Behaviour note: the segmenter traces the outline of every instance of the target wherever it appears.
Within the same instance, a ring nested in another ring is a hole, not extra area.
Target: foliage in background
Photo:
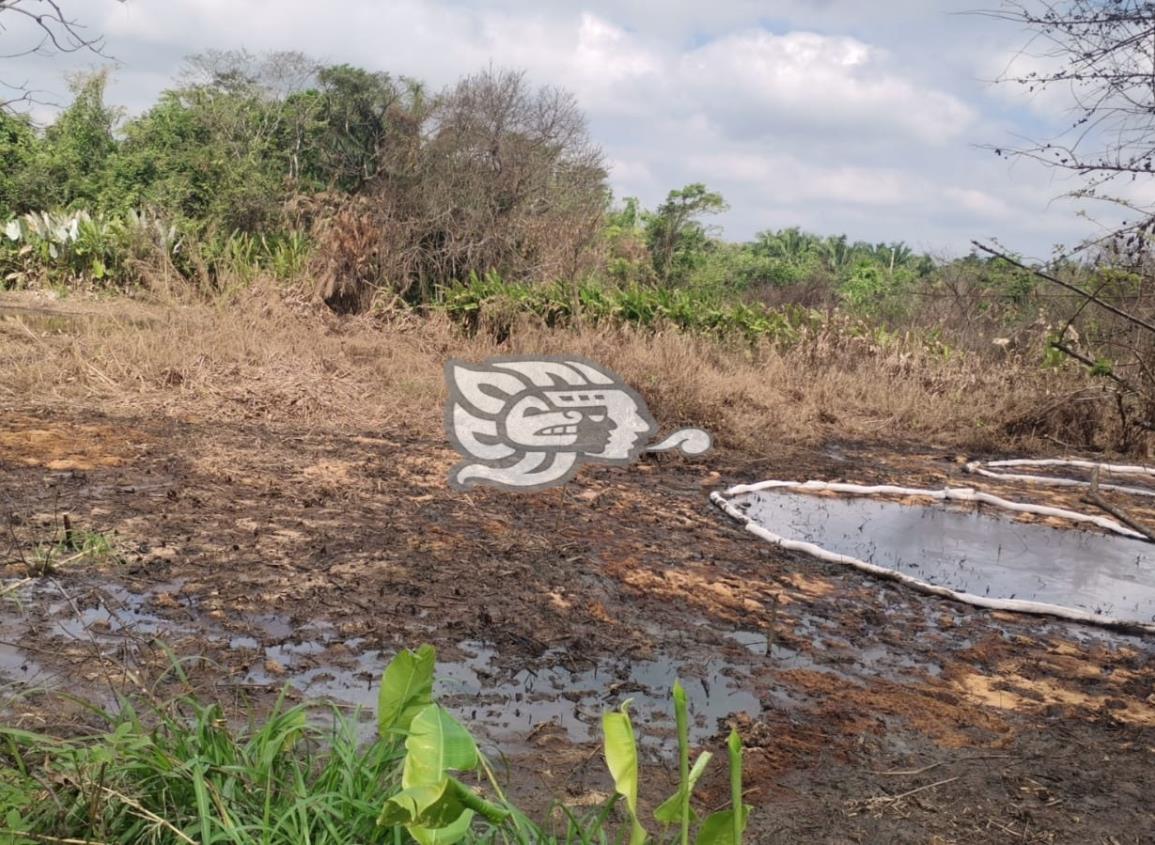
[[[520,314],[553,325],[611,321],[711,334],[788,340],[816,312],[845,314],[889,331],[922,331],[943,342],[991,354],[1027,354],[1043,361],[1048,338],[1078,334],[1088,355],[1109,372],[1134,339],[1092,308],[1081,310],[1066,328],[1070,302],[1043,291],[1031,271],[976,254],[943,263],[898,242],[872,243],[789,228],[762,231],[746,243],[723,242],[704,221],[727,208],[723,197],[699,182],[671,191],[654,210],[629,197],[612,202],[602,158],[571,95],[557,89],[533,86],[518,72],[490,70],[466,78],[444,91],[430,92],[419,81],[344,65],[325,66],[295,52],[212,51],[189,58],[183,76],[144,113],[128,119],[105,103],[103,72],[73,80],[74,100],[42,131],[18,115],[0,111],[0,286],[147,288],[159,277],[210,295],[233,292],[262,275],[309,287],[334,310],[349,313],[400,306],[444,309],[467,329],[506,338]],[[1103,260],[1050,267],[1081,289],[1128,307],[1149,297],[1144,272],[1114,271]]]
[[[653,329],[671,327],[726,339],[766,340],[787,342],[797,340],[802,330],[823,323],[822,314],[800,307],[770,308],[761,304],[727,301],[706,291],[662,288],[635,284],[626,286],[605,285],[593,280],[573,285],[564,283],[532,284],[503,281],[495,272],[481,277],[472,277],[468,283],[444,289],[436,307],[442,309],[471,335],[481,331],[501,341],[509,336],[520,319],[527,316],[541,321],[546,327],[557,328],[581,324],[627,324]]]

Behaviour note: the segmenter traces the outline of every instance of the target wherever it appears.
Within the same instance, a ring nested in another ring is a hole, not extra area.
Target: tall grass
[[[396,744],[378,739],[360,746],[353,722],[336,715],[328,728],[317,725],[304,707],[283,708],[281,701],[261,724],[233,727],[220,708],[187,698],[162,706],[150,706],[143,716],[128,702],[115,714],[101,713],[107,730],[88,737],[65,740],[8,729],[0,730],[5,770],[0,776],[0,806],[6,809],[0,841],[8,845],[69,839],[121,843],[236,843],[240,845],[347,844],[384,841],[375,823],[382,797],[396,779],[399,756]]]
[[[712,432],[718,446],[755,456],[779,453],[783,444],[811,445],[832,438],[933,442],[962,450],[1053,450],[1057,448],[1117,448],[1125,442],[1107,386],[1068,361],[1046,368],[1025,355],[1009,354],[1001,360],[945,345],[929,334],[890,332],[835,315],[813,328],[801,328],[796,342],[763,338],[752,342],[688,332],[671,325],[649,327],[609,320],[550,328],[536,314],[520,313],[505,324],[506,337],[484,328],[469,333],[443,312],[419,317],[406,311],[338,320],[293,302],[267,282],[258,281],[253,287],[218,305],[194,303],[160,307],[120,301],[67,305],[86,314],[48,333],[33,318],[14,314],[0,322],[0,357],[5,363],[0,399],[20,407],[67,408],[97,404],[104,412],[136,418],[158,414],[224,422],[251,417],[255,396],[264,420],[326,426],[330,430],[400,427],[427,433],[440,430],[444,393],[443,367],[446,356],[477,360],[499,354],[579,354],[603,363],[641,391],[662,426],[696,425]],[[1132,453],[1141,452],[1142,442],[1133,440]]]

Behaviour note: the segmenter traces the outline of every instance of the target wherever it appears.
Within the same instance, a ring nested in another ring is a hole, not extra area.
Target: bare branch
[[[1150,542],[1155,543],[1155,532],[1138,521],[1122,508],[1112,505],[1104,500],[1099,491],[1100,466],[1093,468],[1089,493],[1085,501],[1098,507],[1118,520],[1128,527],[1142,535]]]
[[[1007,254],[987,246],[977,241],[972,241],[973,245],[980,250],[994,257],[1005,261],[1038,277],[1067,289],[1091,301],[1108,311],[1155,334],[1155,324],[1133,315],[1118,307],[1055,276],[1022,263]]]
[[[0,58],[11,59],[32,55],[68,54],[86,51],[107,58],[103,36],[87,33],[83,24],[67,14],[60,0],[0,0],[0,38],[5,38],[6,49]],[[35,93],[27,84],[13,84],[0,81],[0,88],[15,92],[14,96],[0,99],[0,110],[10,110],[16,105],[36,102]],[[14,45],[7,43],[14,21],[33,34],[25,36],[25,41]]]

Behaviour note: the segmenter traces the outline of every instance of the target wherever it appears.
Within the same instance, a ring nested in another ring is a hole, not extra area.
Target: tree
[[[302,167],[315,157],[319,104],[308,88],[317,73],[317,63],[296,52],[255,55],[242,51],[212,51],[187,58],[181,86],[164,92],[158,104],[124,127],[124,141],[113,165],[112,190],[105,202],[123,207],[156,206],[205,227],[215,226],[226,234],[234,230],[256,232],[276,220],[287,197],[300,185]]]
[[[647,239],[658,278],[665,283],[683,281],[690,270],[700,262],[709,241],[708,233],[699,218],[705,215],[721,213],[728,208],[721,194],[709,191],[703,183],[693,183],[679,190],[671,190],[666,199],[650,217],[647,227]]]
[[[816,236],[803,232],[797,227],[792,227],[777,231],[764,231],[759,233],[754,244],[754,249],[766,257],[779,259],[795,266],[802,266],[817,255],[827,251]],[[844,235],[830,244],[829,251],[832,261],[837,260],[840,266],[848,260],[849,254]]]
[[[45,207],[45,189],[49,186],[37,164],[41,153],[41,141],[27,115],[8,113],[0,110],[0,220]]]
[[[0,0],[0,41],[3,57],[8,60],[34,54],[72,53],[85,51],[104,56],[104,42],[101,36],[87,33],[83,25],[67,14],[61,0]],[[35,101],[35,92],[29,89],[27,83],[0,77],[0,111],[9,111],[22,103],[26,104]]]
[[[646,231],[645,227],[647,215],[637,197],[625,197],[620,207],[612,207],[607,214],[604,235],[607,250],[605,270],[620,284],[644,283],[653,281],[653,264],[646,242]]]
[[[499,268],[512,277],[525,280],[572,279],[581,269],[582,257],[600,236],[608,195],[602,152],[589,138],[585,117],[571,93],[549,86],[532,88],[522,71],[489,70],[467,77],[440,99],[431,115],[431,136],[425,150],[419,194],[423,215],[430,225],[423,240],[436,248],[430,276],[442,279],[464,279],[470,274]]]
[[[1070,92],[1074,120],[1060,137],[1011,149],[995,148],[997,154],[1032,159],[1083,177],[1075,196],[1110,200],[1130,210],[1133,219],[1100,238],[1087,241],[1083,253],[1101,268],[1072,279],[1025,265],[1000,250],[976,243],[983,250],[1079,297],[1052,340],[1052,347],[1103,376],[1121,422],[1120,446],[1132,447],[1134,430],[1155,431],[1155,303],[1155,259],[1150,248],[1155,238],[1155,203],[1127,195],[1126,183],[1148,183],[1155,172],[1155,3],[1150,0],[1041,0],[1033,3],[1014,1],[995,16],[1022,25],[1035,32],[1032,44],[1043,43],[1042,68],[1023,73],[1009,72],[1004,79],[1035,92],[1062,87]],[[1120,269],[1128,271],[1129,283],[1122,287],[1110,284]]]
[[[335,212],[318,240],[322,242],[319,272],[324,299],[340,311],[364,308],[375,289],[383,288],[414,302],[429,302],[438,286],[494,271],[513,281],[574,280],[592,264],[594,248],[600,241],[608,194],[601,150],[589,139],[585,118],[571,94],[553,87],[532,87],[522,72],[490,69],[468,77],[433,99],[426,98],[420,86],[407,85],[398,101],[387,110],[372,176],[360,189],[357,197]]]
[[[1018,85],[1035,94],[1059,88],[1070,94],[1072,119],[1060,136],[1019,146],[993,147],[997,155],[1031,159],[1082,176],[1082,183],[1071,196],[1111,201],[1129,209],[1136,218],[1093,242],[1097,245],[1112,242],[1114,247],[1130,253],[1145,251],[1155,228],[1155,205],[1127,195],[1126,183],[1150,180],[1155,170],[1155,4],[1149,0],[1052,0],[1031,3],[1011,0],[1003,11],[988,14],[1022,25],[1035,33],[1022,54],[1031,58],[1030,71],[1019,71],[1015,61],[999,81]]]
[[[117,147],[113,133],[120,116],[120,111],[105,104],[104,95],[108,73],[101,71],[92,74],[74,76],[69,84],[74,96],[73,101],[45,131],[37,165],[43,175],[44,187],[39,200],[42,208],[58,208],[79,205],[95,207],[102,202],[106,166]]]
[[[422,98],[421,85],[409,80],[394,80],[388,73],[372,72],[346,65],[324,67],[319,71],[317,91],[310,93],[317,98],[316,135],[312,140],[312,166],[308,173],[317,184],[356,193],[369,181],[380,175],[386,159],[385,151],[390,142],[412,132],[414,125],[410,117],[414,107]]]

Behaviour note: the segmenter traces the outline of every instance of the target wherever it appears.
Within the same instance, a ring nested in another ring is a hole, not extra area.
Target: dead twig
[[[48,845],[107,845],[99,840],[67,838],[63,838],[40,834],[31,833],[24,831],[5,828],[0,828],[0,835],[13,836]]]
[[[955,776],[929,784],[910,790],[895,796],[887,796],[874,799],[880,803],[895,803],[918,793],[942,786],[958,780],[960,776]]]

